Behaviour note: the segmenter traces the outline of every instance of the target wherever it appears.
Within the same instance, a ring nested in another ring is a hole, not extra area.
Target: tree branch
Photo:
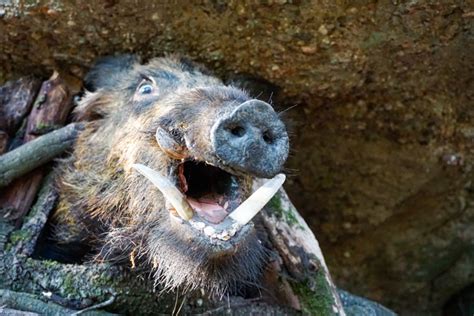
[[[27,143],[12,151],[0,156],[0,187],[5,186],[15,179],[51,160],[72,146],[78,133],[82,128],[82,124],[78,123],[71,123],[65,127],[44,135],[32,141]]]

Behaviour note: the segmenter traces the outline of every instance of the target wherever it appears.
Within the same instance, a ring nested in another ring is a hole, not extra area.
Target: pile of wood
[[[262,299],[258,301],[235,297],[216,302],[208,299],[203,294],[181,295],[177,293],[155,293],[154,288],[140,272],[107,264],[91,263],[79,265],[63,264],[34,258],[35,247],[47,223],[48,216],[55,206],[59,194],[55,188],[55,173],[51,172],[54,160],[72,146],[75,138],[82,128],[82,123],[77,122],[64,126],[68,122],[73,105],[73,94],[59,74],[55,72],[49,80],[42,82],[29,76],[6,84],[0,88],[0,250],[2,257],[0,264],[0,312],[27,315],[26,311],[42,314],[65,314],[78,313],[90,315],[109,314],[96,310],[105,306],[112,310],[129,313],[180,313],[227,314],[231,309],[234,314],[284,314],[302,311],[310,314],[333,315],[345,315],[316,239],[282,189],[262,213],[262,221],[278,256],[269,264],[264,281],[268,288],[262,290]]]
[[[11,82],[0,88],[0,154],[8,153],[2,156],[0,167],[0,186],[4,187],[0,194],[0,215],[6,220],[18,228],[24,216],[32,205],[46,172],[47,168],[34,169],[50,160],[70,146],[75,135],[75,128],[69,128],[66,132],[56,133],[40,141],[32,142],[39,137],[59,128],[64,125],[72,109],[72,97],[66,84],[56,71],[51,78],[43,83],[34,77],[27,77]],[[17,148],[27,143],[31,144],[27,147]]]

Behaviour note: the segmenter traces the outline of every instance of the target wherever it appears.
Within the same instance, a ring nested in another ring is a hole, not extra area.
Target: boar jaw
[[[225,241],[231,239],[242,227],[247,225],[276,193],[280,188],[285,180],[284,174],[279,174],[264,184],[242,203],[235,208],[229,215],[227,209],[232,202],[229,196],[227,201],[221,201],[225,206],[219,205],[215,197],[206,199],[205,198],[195,199],[185,194],[190,190],[184,172],[184,162],[178,166],[178,182],[183,193],[177,188],[165,177],[152,169],[140,164],[133,164],[132,167],[142,174],[158,188],[165,198],[168,204],[170,204],[182,220],[187,221],[190,226],[199,231],[208,237]],[[233,197],[236,200],[240,200],[241,193],[238,188],[232,188],[234,192]],[[214,168],[218,172],[225,173],[226,172],[214,167],[210,167],[211,172]],[[228,175],[235,186],[234,176]],[[213,216],[212,211],[219,213]],[[233,184],[227,182],[224,186],[229,185]],[[223,200],[224,196],[223,194],[220,200]],[[213,186],[218,184],[209,184]]]

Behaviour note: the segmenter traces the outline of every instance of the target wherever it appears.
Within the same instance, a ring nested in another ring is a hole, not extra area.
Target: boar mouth
[[[233,237],[244,227],[250,225],[253,218],[277,192],[285,180],[284,174],[279,174],[265,183],[247,198],[248,193],[245,187],[243,178],[229,173],[223,169],[201,162],[192,160],[180,163],[172,174],[170,179],[152,169],[141,164],[135,164],[131,166],[153,183],[161,192],[166,200],[166,206],[172,218],[183,224],[187,224],[204,235],[215,240],[228,241]]]
[[[178,174],[177,178],[180,189],[185,196],[189,204],[197,215],[209,222],[213,224],[217,224],[221,222],[228,216],[230,212],[237,208],[246,194],[241,179],[217,167],[202,162],[194,161],[187,161],[178,165]]]

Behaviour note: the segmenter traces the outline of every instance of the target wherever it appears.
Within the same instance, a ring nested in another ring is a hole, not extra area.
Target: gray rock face
[[[46,73],[56,67],[75,83],[97,56],[136,51],[146,58],[171,53],[186,54],[224,75],[234,71],[260,77],[280,87],[279,95],[273,97],[277,104],[300,105],[284,113],[296,121],[291,146],[295,150],[288,166],[295,175],[288,183],[287,188],[299,209],[304,212],[320,240],[336,282],[342,287],[384,303],[398,311],[419,314],[439,313],[444,303],[453,295],[473,282],[474,216],[472,178],[474,122],[474,6],[468,1],[423,1],[376,3],[353,5],[331,1],[268,1],[264,4],[247,5],[217,1],[187,3],[144,1],[73,1],[67,0],[0,1],[0,82],[17,74],[36,72]]]
[[[343,290],[338,290],[338,292],[346,314],[348,316],[396,316],[397,314],[378,304],[369,300],[353,295]]]

